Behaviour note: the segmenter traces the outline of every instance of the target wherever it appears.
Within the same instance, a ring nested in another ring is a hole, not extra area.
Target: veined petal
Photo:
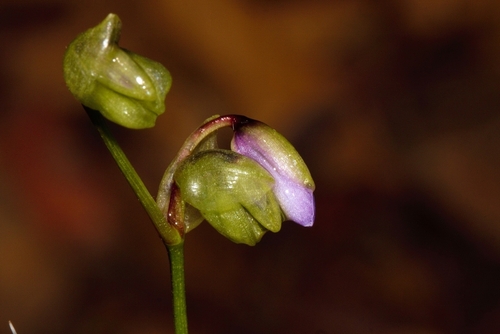
[[[303,226],[308,227],[313,225],[315,217],[315,205],[313,193],[313,190],[296,183],[276,175],[275,178],[276,181],[274,191],[276,197],[287,219],[295,222]]]
[[[315,214],[315,207],[313,193],[315,185],[309,171],[302,158],[291,144],[280,133],[261,122],[253,120],[249,120],[233,127],[235,132],[231,144],[232,150],[250,158],[257,162],[267,170],[275,178],[274,192],[284,214],[286,218],[304,226],[313,226]]]

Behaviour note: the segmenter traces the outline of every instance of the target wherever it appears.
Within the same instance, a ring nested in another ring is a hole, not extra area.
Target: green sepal
[[[268,172],[255,161],[229,150],[214,149],[201,151],[191,156],[179,167],[174,176],[175,181],[180,189],[182,199],[201,212],[202,216],[219,232],[234,242],[252,245],[259,241],[264,233],[268,230],[275,232],[280,230],[283,219],[281,210],[273,192],[274,180]]]

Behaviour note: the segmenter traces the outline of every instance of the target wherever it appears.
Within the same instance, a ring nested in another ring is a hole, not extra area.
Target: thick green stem
[[[171,264],[171,275],[172,285],[175,331],[176,334],[188,334],[188,329],[185,294],[184,262],[183,248],[184,244],[182,241],[179,245],[167,246]]]
[[[187,334],[187,321],[185,295],[183,244],[183,237],[180,232],[168,223],[164,215],[161,211],[128,159],[108,129],[102,115],[97,111],[84,107],[88,114],[92,122],[97,128],[105,144],[113,157],[154,224],[168,250],[170,263],[172,286],[174,314],[176,334]]]

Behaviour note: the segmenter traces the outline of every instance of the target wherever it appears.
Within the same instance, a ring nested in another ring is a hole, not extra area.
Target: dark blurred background
[[[0,333],[10,333],[7,322],[11,319],[19,333],[173,333],[167,254],[153,227],[80,107],[64,86],[61,61],[67,44],[79,33],[99,23],[110,11],[118,14],[123,22],[121,46],[163,63],[173,73],[174,85],[167,98],[167,111],[150,130],[136,131],[112,128],[151,192],[155,194],[164,170],[188,134],[212,114],[238,113],[264,121],[288,137],[307,161],[316,182],[317,221],[311,229],[286,222],[279,234],[268,233],[257,247],[232,244],[204,223],[186,239],[186,266],[188,311],[191,333],[298,333],[309,334],[400,333],[407,334],[500,333],[500,2],[493,0],[310,1],[288,0],[262,1],[239,0],[135,1],[3,0],[0,4],[0,259]]]

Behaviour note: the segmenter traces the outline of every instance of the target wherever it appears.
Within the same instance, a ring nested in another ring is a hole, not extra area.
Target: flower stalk
[[[187,310],[185,291],[184,261],[184,242],[179,243],[181,244],[167,246],[170,261],[171,281],[172,285],[173,303],[175,334],[188,334],[188,325],[186,309]]]
[[[164,215],[159,210],[153,198],[114,137],[111,133],[106,125],[102,116],[99,112],[84,106],[92,122],[96,127],[100,135],[109,151],[132,188],[134,192],[150,217],[163,241],[167,245],[175,245],[182,242],[182,234],[167,222]]]
[[[168,223],[165,217],[158,207],[156,203],[116,140],[107,127],[102,115],[99,112],[84,106],[84,107],[92,122],[96,127],[106,146],[151,219],[166,247],[169,255],[172,288],[175,331],[176,334],[187,334],[187,314],[185,296],[184,258],[183,253],[184,242],[183,235],[173,226]]]

